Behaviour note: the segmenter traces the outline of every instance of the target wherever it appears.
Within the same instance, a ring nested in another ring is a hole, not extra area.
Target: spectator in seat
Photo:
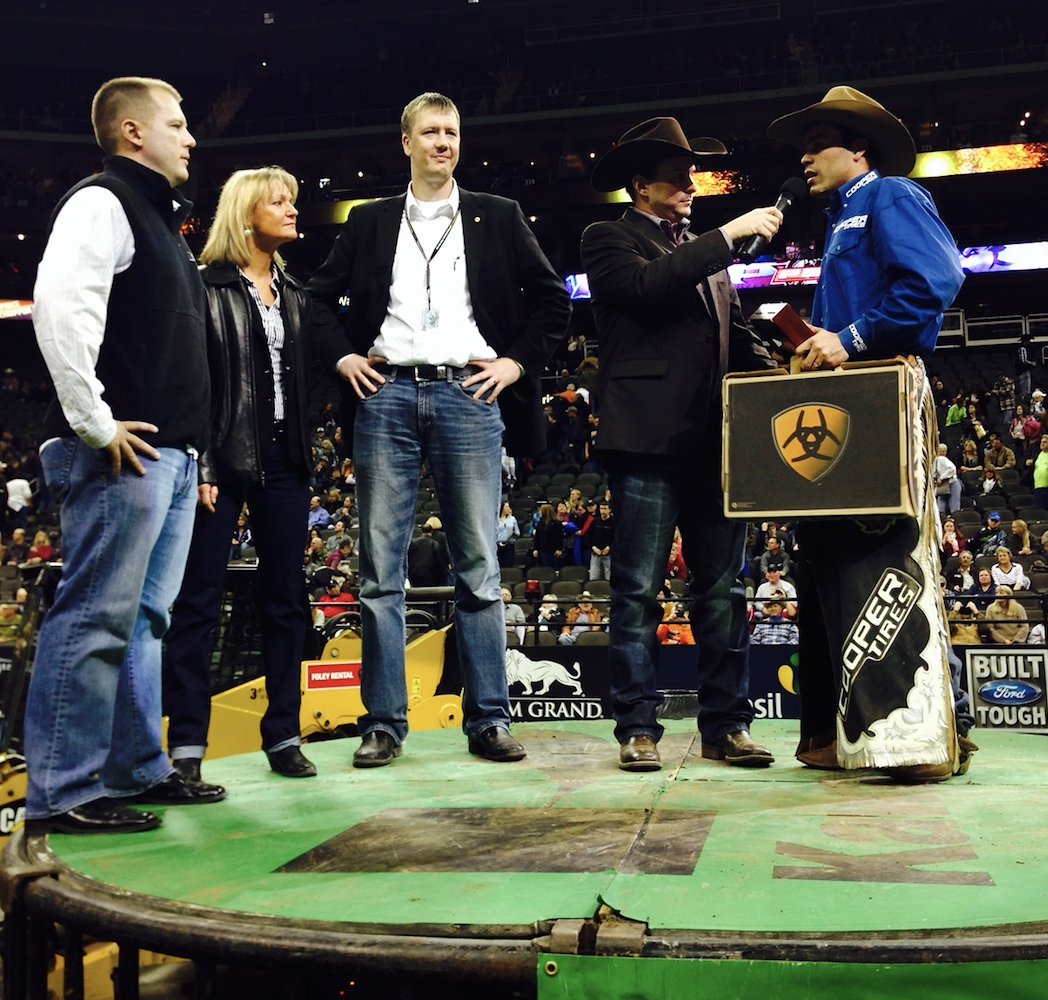
[[[783,548],[780,538],[776,535],[769,537],[767,547],[760,559],[761,576],[766,578],[769,568],[777,566],[783,576],[789,576],[792,568],[790,559]]]
[[[338,548],[327,555],[324,564],[327,568],[334,569],[338,569],[340,565],[350,559],[353,553],[353,542],[347,535],[340,543]]]
[[[565,621],[565,613],[562,609],[555,595],[551,594],[545,594],[542,599],[537,615],[538,630],[555,632],[559,636]]]
[[[998,433],[992,432],[989,436],[989,444],[984,455],[985,465],[998,470],[1014,468],[1016,464],[1016,459],[1014,451],[1006,446]]]
[[[977,609],[984,612],[995,599],[995,587],[990,569],[983,566],[976,574],[976,581],[967,592],[967,596],[971,597]]]
[[[569,609],[565,617],[565,622],[557,641],[561,645],[574,645],[579,634],[586,631],[601,631],[601,624],[603,620],[600,611],[592,604],[592,595],[587,591],[583,591],[580,595],[578,603]]]
[[[524,640],[526,629],[526,616],[520,605],[512,602],[512,594],[509,588],[503,587],[501,593],[504,609],[505,621],[507,632],[514,631],[521,644]]]
[[[973,574],[974,554],[966,549],[960,552],[958,566],[947,578],[948,589],[954,593],[961,594],[968,592],[975,583],[975,578]]]
[[[980,530],[976,538],[979,555],[994,555],[999,547],[1005,545],[1007,540],[1004,530],[1000,525],[1001,517],[999,511],[989,511],[986,516],[986,521]]]
[[[665,604],[662,621],[656,630],[656,636],[660,645],[683,645],[692,646],[696,644],[687,608],[683,603],[671,600]]]
[[[1014,591],[1029,589],[1030,582],[1021,565],[1013,562],[1011,550],[1006,546],[999,546],[995,551],[997,565],[991,567],[991,576],[996,586],[1007,585]]]
[[[983,495],[999,495],[1003,500],[1003,488],[996,468],[990,465],[985,465],[983,472],[983,479],[979,486],[979,492]]]
[[[21,527],[15,527],[11,533],[11,539],[4,552],[4,562],[8,564],[19,565],[26,561],[30,547],[26,539],[26,529]]]
[[[1028,556],[1033,554],[1033,543],[1031,539],[1027,522],[1020,518],[1012,520],[1010,531],[1009,547],[1019,556]]]
[[[312,496],[309,501],[309,507],[307,517],[307,526],[311,529],[316,528],[320,529],[327,528],[330,524],[330,515],[326,509],[322,506],[322,501],[320,496]]]
[[[243,549],[252,546],[252,535],[247,514],[242,511],[237,515],[237,520],[231,538],[229,560],[233,561],[241,558]]]
[[[325,591],[319,598],[317,602],[325,620],[334,618],[344,613],[357,603],[356,598],[350,593],[344,590],[345,580],[340,576],[332,576],[326,585]]]
[[[948,517],[943,522],[941,545],[944,560],[963,551],[967,548],[967,542],[963,533],[957,528],[954,519]]]
[[[776,565],[771,565],[769,569],[765,580],[757,589],[753,606],[755,618],[759,619],[765,616],[764,602],[769,599],[777,601],[780,607],[780,613],[790,619],[795,619],[797,612],[797,590],[790,581],[783,579],[781,571]]]
[[[34,535],[32,544],[28,550],[24,565],[38,565],[50,561],[54,550],[46,531],[38,530]]]
[[[996,586],[996,598],[987,608],[984,614],[987,635],[991,643],[1010,645],[1024,643],[1029,633],[1028,617],[1025,610],[1021,604],[1014,600],[1012,589],[1006,585]]]
[[[978,622],[979,614],[974,601],[963,602],[959,600],[954,602],[949,613],[951,643],[955,645],[978,645],[983,643]]]
[[[773,599],[764,603],[764,617],[755,625],[751,638],[751,643],[764,645],[781,644],[797,644],[799,636],[797,625],[788,620],[784,613],[784,604],[781,600]]]
[[[961,446],[961,452],[959,462],[959,468],[960,472],[981,472],[984,466],[983,461],[979,454],[977,443],[970,437],[964,439]]]

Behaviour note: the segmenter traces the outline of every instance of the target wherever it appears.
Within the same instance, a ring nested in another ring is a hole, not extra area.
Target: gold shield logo
[[[834,405],[821,402],[807,402],[782,411],[772,418],[773,434],[778,453],[789,468],[808,481],[815,482],[834,467],[846,448],[850,424],[850,416],[848,412]]]

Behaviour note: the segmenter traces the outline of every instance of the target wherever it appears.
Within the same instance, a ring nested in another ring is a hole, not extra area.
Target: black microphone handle
[[[750,263],[764,251],[770,241],[758,234],[752,236],[743,243],[738,251],[737,258],[744,263]],[[781,191],[774,206],[783,212],[793,204],[794,198],[789,192]]]

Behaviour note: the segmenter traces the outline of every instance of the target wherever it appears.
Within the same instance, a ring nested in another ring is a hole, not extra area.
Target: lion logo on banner
[[[523,687],[523,695],[547,695],[554,683],[573,689],[574,695],[583,696],[584,691],[580,681],[580,665],[576,661],[571,668],[551,660],[532,660],[518,650],[510,648],[506,652],[506,670],[508,687],[519,682]],[[532,687],[539,687],[536,692]]]
[[[848,412],[832,404],[820,402],[807,402],[782,411],[772,418],[772,430],[778,453],[787,466],[803,478],[814,483],[834,467],[844,452],[847,444],[851,417]]]

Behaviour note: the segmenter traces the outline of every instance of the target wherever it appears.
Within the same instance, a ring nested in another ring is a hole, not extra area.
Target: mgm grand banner
[[[514,722],[608,719],[608,651],[606,646],[526,646],[507,649],[507,674],[512,718]],[[750,660],[750,692],[757,718],[799,718],[799,703],[795,684],[796,647],[792,645],[752,646]],[[697,675],[695,646],[663,646],[660,650],[658,685],[661,690],[676,693],[667,698],[667,715],[675,703],[687,706],[687,710],[677,717],[694,714],[694,701],[679,696],[695,691]]]
[[[1048,713],[1045,696],[1048,680],[1048,650],[1042,647],[989,646],[955,647],[965,661],[967,681],[976,727],[1040,733],[1048,733]]]

